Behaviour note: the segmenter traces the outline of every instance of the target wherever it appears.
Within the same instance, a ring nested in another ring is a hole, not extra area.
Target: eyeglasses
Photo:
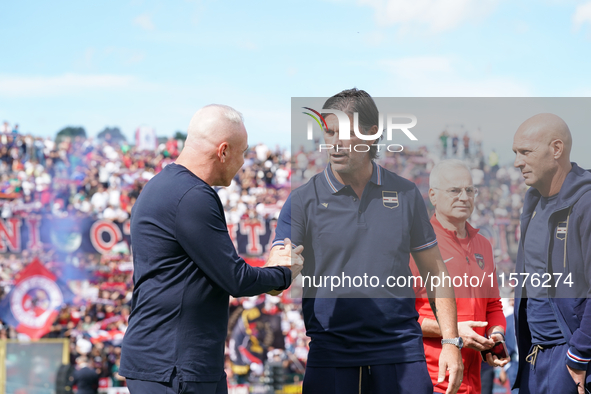
[[[465,191],[467,196],[471,198],[472,198],[478,195],[479,190],[475,187],[470,186],[463,188],[455,187],[447,189],[445,189],[433,188],[435,189],[444,191],[450,195],[450,197],[456,198],[458,197]]]

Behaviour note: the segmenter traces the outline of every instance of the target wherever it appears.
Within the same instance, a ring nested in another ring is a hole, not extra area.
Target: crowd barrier
[[[0,340],[0,394],[55,394],[57,372],[61,365],[69,363],[69,339],[44,339],[33,342],[27,342],[11,340]]]

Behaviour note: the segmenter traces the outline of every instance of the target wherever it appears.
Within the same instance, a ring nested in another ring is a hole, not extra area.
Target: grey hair
[[[225,119],[233,123],[242,124],[244,120],[242,113],[229,106],[221,104],[210,104],[203,107],[203,108],[207,108],[211,107],[218,108],[222,110],[222,114]]]
[[[467,170],[471,175],[471,170],[469,166],[464,162],[460,160],[456,159],[446,159],[448,160],[443,160],[436,164],[431,171],[429,178],[429,188],[435,188],[439,186],[440,179],[442,174],[446,173],[453,169],[458,169],[462,168]]]

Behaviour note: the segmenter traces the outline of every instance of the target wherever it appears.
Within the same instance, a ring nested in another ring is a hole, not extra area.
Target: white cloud
[[[367,5],[374,8],[377,22],[382,26],[395,25],[400,25],[407,28],[417,24],[432,32],[439,32],[452,29],[456,27],[461,23],[467,20],[473,20],[479,16],[487,14],[493,10],[499,0],[357,0],[360,5]]]
[[[91,67],[93,64],[93,60],[95,53],[95,49],[93,48],[87,48],[84,53],[83,60],[84,58],[83,63],[86,67]]]
[[[111,75],[91,75],[65,74],[58,76],[22,76],[0,75],[0,97],[7,98],[24,98],[47,97],[63,96],[79,94],[88,94],[89,89],[99,91],[127,88],[135,84],[135,78],[131,76]]]
[[[130,65],[142,62],[145,58],[145,54],[142,52],[134,52],[129,54],[130,55],[125,58],[125,64]]]
[[[259,49],[258,45],[252,41],[250,40],[244,40],[244,39],[238,42],[238,44],[239,48],[250,51],[254,51]]]
[[[519,21],[515,23],[515,33],[518,34],[524,34],[529,32],[530,31],[530,27],[528,23],[524,21]]]
[[[526,85],[511,78],[487,75],[479,76],[468,76],[470,70],[466,70],[461,61],[451,57],[439,56],[425,56],[423,57],[410,57],[398,59],[379,61],[378,66],[390,73],[391,77],[389,83],[396,92],[395,96],[399,96],[468,97],[512,97],[531,96],[532,92]]]
[[[572,19],[573,19],[574,27],[578,29],[585,23],[591,23],[591,2],[587,2],[587,3],[579,5],[576,9]]]
[[[380,65],[394,74],[406,78],[412,78],[426,74],[435,75],[435,74],[448,73],[452,71],[451,64],[451,59],[446,57],[430,56],[421,56],[417,57],[410,57],[391,60],[384,60],[380,62]]]
[[[363,35],[363,39],[365,43],[369,46],[374,47],[380,46],[384,41],[386,37],[385,36],[384,34],[378,31],[373,31]]]
[[[145,59],[145,54],[144,52],[127,48],[115,47],[108,47],[103,50],[105,56],[113,56],[122,64],[126,65],[130,65],[135,64],[141,62]]]
[[[133,19],[133,24],[140,27],[145,30],[154,30],[155,27],[153,23],[150,15],[146,14],[142,14]]]
[[[76,70],[84,69],[88,72],[93,72],[90,70],[95,70],[104,68],[105,64],[113,65],[112,64],[128,66],[140,63],[145,60],[146,54],[142,51],[121,47],[107,47],[98,49],[94,48],[87,48],[79,57],[75,62]]]

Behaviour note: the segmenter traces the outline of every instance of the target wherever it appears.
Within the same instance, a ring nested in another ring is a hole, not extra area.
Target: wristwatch
[[[463,341],[462,337],[455,337],[457,338],[442,339],[441,342],[442,345],[446,344],[450,344],[454,345],[460,349],[463,347]]]

